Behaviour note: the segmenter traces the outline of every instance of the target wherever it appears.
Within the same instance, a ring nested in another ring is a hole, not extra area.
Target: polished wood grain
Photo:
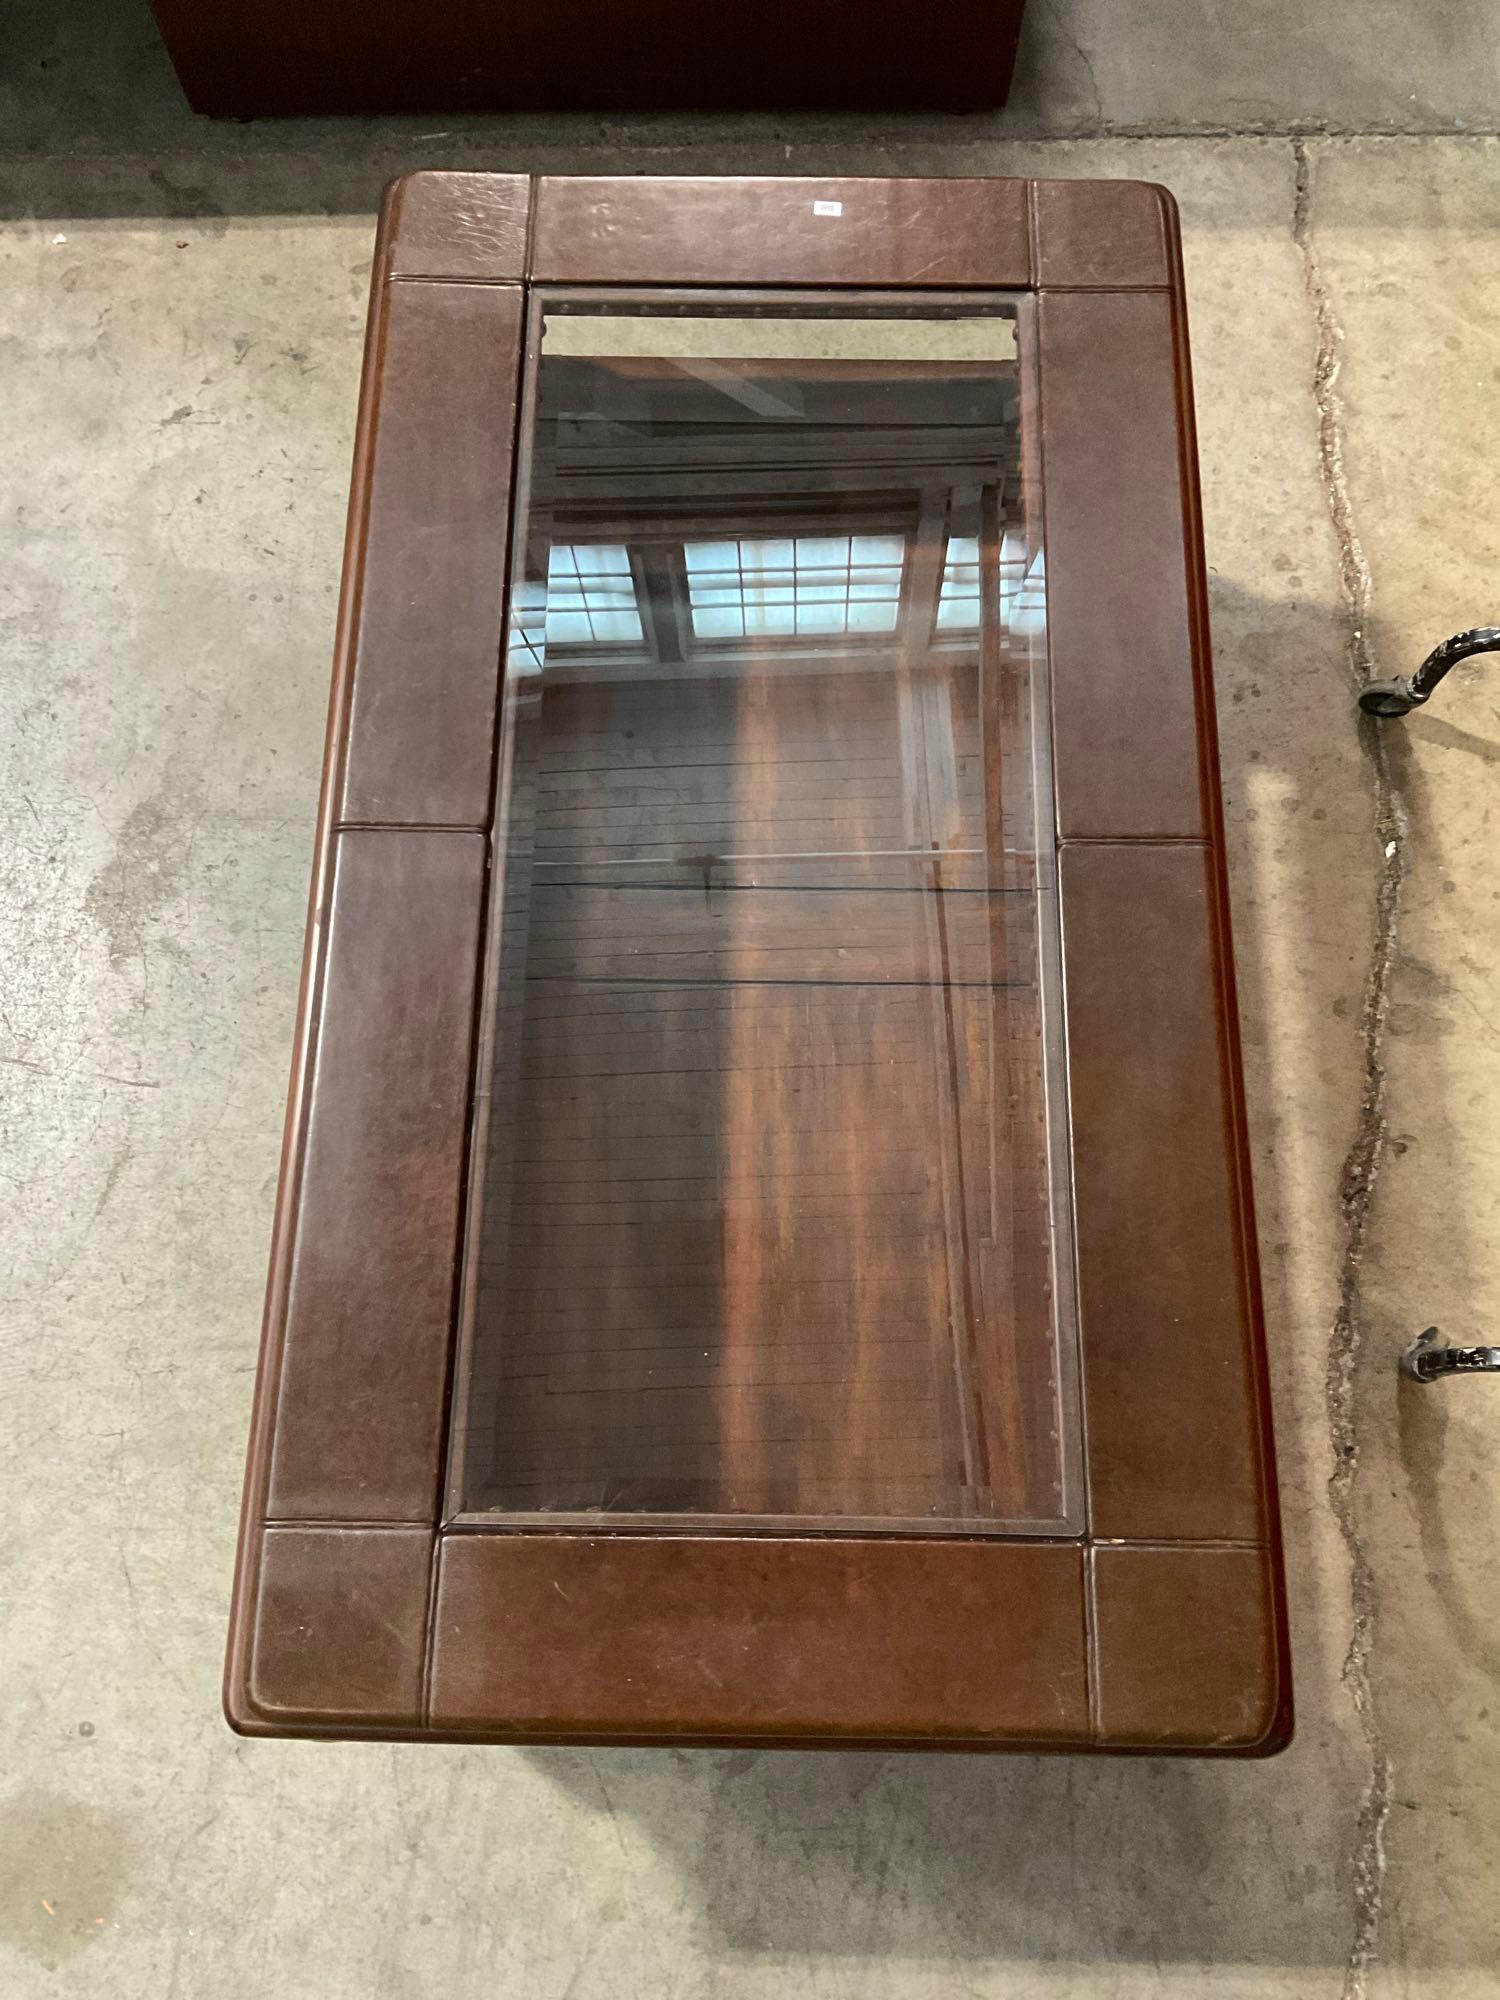
[[[1290,1741],[1292,1722],[1284,1611],[1277,1601],[1277,1565],[1268,1547],[1135,1547],[1114,1544],[1090,1552],[1090,1614],[1098,1662],[1096,1728],[1102,1740],[1118,1746],[1157,1749],[1190,1746],[1257,1755],[1272,1754]]]
[[[271,1734],[310,1724],[360,1731],[414,1728],[421,1718],[428,1583],[433,1537],[429,1528],[343,1528],[278,1526],[259,1532],[253,1558],[254,1617],[242,1674],[228,1690],[229,1720],[244,1734]]]
[[[731,270],[740,283],[1015,287],[1031,282],[1025,183],[942,179],[916,180],[761,177],[708,182],[670,177],[541,176],[536,185],[531,275],[535,281],[682,284],[720,281]]]
[[[966,1747],[1086,1744],[1089,1726],[1081,1552],[1077,1547],[1001,1542],[635,1537],[630,1539],[453,1534],[443,1539],[436,1607],[429,1719],[445,1735],[504,1730],[512,1739],[568,1737],[835,1744],[849,1740]]]
[[[478,1366],[493,1412],[468,1439],[489,1458],[466,1504],[496,1509],[1047,1520],[1061,1513],[1061,1476],[1049,1317],[1045,1155],[1034,1121],[994,1160],[997,1034],[1034,1078],[1041,1074],[1035,928],[1021,868],[1008,896],[988,893],[976,667],[932,677],[851,674],[549,689],[541,703],[522,991],[515,992],[517,944],[502,952],[496,1091],[510,1115],[493,1121],[478,1278]],[[998,934],[991,910],[1002,899],[1018,908],[1007,935]]]
[[[1024,662],[997,621],[1004,488],[1018,456],[1012,321],[890,321],[881,365],[859,359],[862,330],[837,317],[772,321],[766,334],[803,361],[755,359],[753,306],[722,323],[751,359],[673,358],[678,320],[568,314],[548,308],[530,458],[529,571],[609,548],[634,565],[642,640],[567,647],[549,619],[545,671],[509,717],[498,844],[504,857],[485,1063],[487,1153],[471,1194],[459,1507],[500,1516],[814,1519],[1055,1528],[1065,1521],[1064,1442],[1073,1433],[1054,1323],[1032,733]],[[815,549],[827,579],[875,532],[894,560],[888,639],[841,621],[861,607],[807,598],[818,627],[703,644],[690,608],[693,550]],[[937,626],[950,530],[967,526],[983,553],[971,629]],[[940,367],[940,336],[961,351],[978,336],[1000,360]]]
[[[354,547],[354,656],[338,813],[342,822],[482,826],[488,821],[498,694],[514,426],[512,407],[519,383],[522,300],[520,287],[393,281],[386,286],[379,329],[380,383]],[[474,410],[497,403],[497,421],[474,422]]]
[[[273,1520],[425,1521],[433,1516],[445,1408],[485,855],[482,839],[470,833],[403,830],[345,832],[336,852],[322,981],[322,1007],[282,1341],[266,1509]]]
[[[532,183],[526,175],[429,170],[406,174],[393,183],[386,198],[391,213],[389,275],[396,279],[522,281],[526,277]]]
[[[1173,279],[1178,227],[1176,204],[1166,187],[1137,181],[1066,180],[1038,180],[1031,184],[1036,284],[1043,289],[1069,287],[1137,289],[1168,286]]]
[[[1036,316],[1040,370],[1058,827],[1062,838],[1203,838],[1208,828],[1209,754],[1205,740],[1207,631],[1200,609],[1199,557],[1187,531],[1192,500],[1178,362],[1178,305],[1167,291],[1043,291]]]
[[[1231,1044],[1223,1006],[1216,870],[1208,853],[1195,844],[1091,843],[1064,848],[1061,859],[1082,1329],[1084,1342],[1091,1522],[1101,1538],[1265,1540],[1267,1417],[1240,1183],[1240,1135],[1231,1091]]]

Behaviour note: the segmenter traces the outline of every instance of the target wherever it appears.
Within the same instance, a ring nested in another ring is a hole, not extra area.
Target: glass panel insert
[[[1082,1532],[1040,545],[1029,493],[1027,302],[650,299],[551,293],[535,308],[518,514],[449,1514],[497,1525],[1051,1533]]]

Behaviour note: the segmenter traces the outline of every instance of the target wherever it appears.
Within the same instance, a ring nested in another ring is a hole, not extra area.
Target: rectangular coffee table
[[[1291,1729],[1284,1597],[1231,966],[1180,258],[1171,198],[1143,183],[561,179],[431,173],[391,189],[377,252],[308,947],[233,1614],[226,1710],[246,1733],[534,1740],[1269,1752]]]

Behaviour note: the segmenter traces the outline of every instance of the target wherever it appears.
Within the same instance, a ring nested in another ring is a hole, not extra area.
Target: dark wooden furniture
[[[1231,966],[1180,258],[1171,198],[1134,182],[578,180],[418,173],[389,193],[377,253],[306,965],[232,1623],[225,1706],[234,1727],[256,1734],[1269,1752],[1290,1735],[1290,1676]]]
[[[900,0],[764,0],[754,9],[694,6],[691,0],[558,0],[528,8],[500,0],[449,0],[441,8],[400,0],[358,6],[351,0],[151,0],[157,22],[193,111],[223,117],[537,109],[611,111],[686,109],[830,110],[879,108],[959,111],[996,108],[1007,100],[1025,0],[999,0],[983,8],[953,8],[934,28]]]

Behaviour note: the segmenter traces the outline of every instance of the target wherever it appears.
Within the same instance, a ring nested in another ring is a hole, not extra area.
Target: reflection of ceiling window
[[[643,634],[627,549],[621,545],[564,543],[551,547],[545,599],[545,634],[549,644],[572,645],[605,641],[640,644]]]
[[[640,645],[640,613],[636,608],[636,581],[630,572],[630,556],[615,542],[556,542],[546,568],[546,635],[553,646],[582,646],[601,638]]]
[[[1037,638],[1044,634],[1046,626],[1045,552],[1039,552],[1016,584],[1013,597],[1003,606],[1002,616],[1009,629],[1019,637]]]
[[[973,631],[979,627],[980,596],[979,545],[976,537],[953,536],[947,542],[937,617],[938,631]],[[1013,629],[1019,612],[1041,602],[1043,572],[1041,555],[1036,558],[1028,576],[1025,544],[1020,536],[1007,529],[1002,538],[998,567],[999,618],[1002,629]]]
[[[543,668],[546,645],[585,645],[607,642],[641,645],[644,636],[628,552],[621,544],[564,544],[550,548],[547,583],[521,579],[512,594],[510,659],[521,671],[539,673]]]
[[[849,537],[803,537],[690,543],[684,548],[693,635],[704,640],[764,635],[892,633],[897,624],[905,544],[901,535],[857,535]]]
[[[940,591],[937,619],[938,630],[974,630],[979,626],[979,547],[977,537],[952,536],[948,539]]]
[[[1020,614],[1043,587],[1043,558],[1040,552],[1033,558],[1029,571],[1026,546],[1022,537],[1008,529],[1002,536],[999,560],[999,607],[1001,628],[1021,634],[1030,628],[1021,625]]]
[[[547,586],[542,582],[524,579],[517,582],[512,593],[509,660],[521,672],[539,673],[543,670],[547,611]]]

